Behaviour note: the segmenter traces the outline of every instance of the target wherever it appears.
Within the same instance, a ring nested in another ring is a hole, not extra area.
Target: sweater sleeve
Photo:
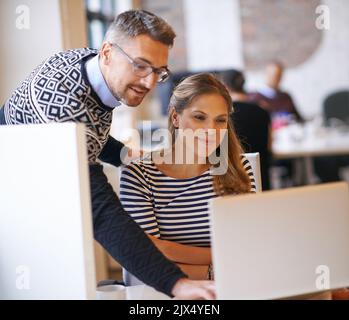
[[[171,262],[157,249],[139,226],[135,222],[124,210],[117,196],[108,182],[101,165],[89,165],[90,173],[90,179],[94,235],[95,239],[107,250],[109,254],[131,273],[145,283],[166,294],[171,296],[171,292],[175,283],[180,279],[186,276],[175,264]]]
[[[117,167],[121,165],[122,163],[121,155],[121,151],[124,146],[124,144],[111,136],[109,136],[107,141],[100,154],[99,155],[99,159],[104,162],[111,164]]]
[[[4,110],[4,106],[3,106],[1,107],[0,108],[0,125],[4,125],[6,124]]]

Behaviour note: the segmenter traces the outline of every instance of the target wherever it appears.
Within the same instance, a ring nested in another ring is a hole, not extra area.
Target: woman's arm
[[[207,280],[208,274],[208,270],[209,266],[207,265],[197,265],[185,264],[177,263],[177,265],[184,273],[188,275],[189,279],[194,280]]]
[[[149,237],[160,251],[170,260],[179,263],[195,265],[209,265],[212,259],[211,256],[211,248],[196,247],[182,244],[171,241],[163,240],[157,238],[148,234]]]

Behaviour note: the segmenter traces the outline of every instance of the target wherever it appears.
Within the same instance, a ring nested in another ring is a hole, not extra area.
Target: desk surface
[[[278,130],[273,133],[273,156],[277,159],[304,157],[325,156],[349,154],[349,132],[341,132],[335,129],[323,128],[319,128],[310,132],[306,132],[299,127],[290,126]]]
[[[169,300],[172,299],[168,296],[160,292],[149,286],[145,285],[136,285],[138,286],[133,286],[125,287],[126,293],[126,300]],[[104,292],[103,294],[103,298],[100,298],[100,300],[113,300],[113,293],[111,292]]]

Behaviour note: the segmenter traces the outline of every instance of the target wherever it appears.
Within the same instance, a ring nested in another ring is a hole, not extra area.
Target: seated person
[[[260,156],[262,183],[262,190],[270,190],[270,183],[269,172],[271,152],[271,120],[268,112],[256,104],[248,101],[247,95],[244,90],[245,79],[243,73],[237,70],[232,69],[220,72],[220,78],[226,86],[232,98],[234,112],[231,113],[233,124],[245,152],[258,152]]]
[[[280,113],[285,113],[293,115],[297,121],[303,121],[303,120],[297,109],[291,96],[287,92],[280,90],[280,85],[282,78],[284,69],[282,63],[274,61],[268,64],[266,68],[266,81],[265,86],[261,88],[256,92],[251,93],[248,95],[248,99],[253,102],[255,102],[271,114],[271,116],[276,115]]]
[[[304,120],[298,111],[290,94],[280,89],[280,85],[284,70],[283,66],[279,61],[274,61],[267,64],[265,75],[265,85],[254,92],[248,94],[248,100],[256,103],[270,113],[272,121],[272,128],[277,129],[282,126],[286,125],[294,119],[299,122],[303,122]],[[292,181],[293,174],[293,165],[291,160],[277,160],[272,162],[272,166],[283,167],[285,172],[282,178],[284,186],[289,186],[289,181]]]
[[[203,73],[185,78],[175,89],[169,103],[169,124],[170,140],[168,148],[150,154],[142,159],[133,162],[124,168],[121,176],[120,199],[125,209],[145,231],[167,258],[177,263],[191,279],[207,279],[211,265],[209,206],[210,199],[222,195],[255,192],[255,183],[251,166],[246,158],[241,155],[243,152],[232,126],[229,115],[232,109],[232,100],[225,86],[212,75]],[[213,154],[218,154],[219,162],[211,161]],[[225,170],[221,171],[221,163],[226,163]],[[188,132],[194,133],[190,142]],[[192,161],[187,161],[192,151]]]

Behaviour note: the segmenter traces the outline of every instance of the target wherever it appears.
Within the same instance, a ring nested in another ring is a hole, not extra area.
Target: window
[[[88,33],[88,43],[89,47],[99,49],[102,42],[105,34],[109,25],[114,19],[117,12],[117,6],[118,0],[85,0],[86,4],[87,13]]]

